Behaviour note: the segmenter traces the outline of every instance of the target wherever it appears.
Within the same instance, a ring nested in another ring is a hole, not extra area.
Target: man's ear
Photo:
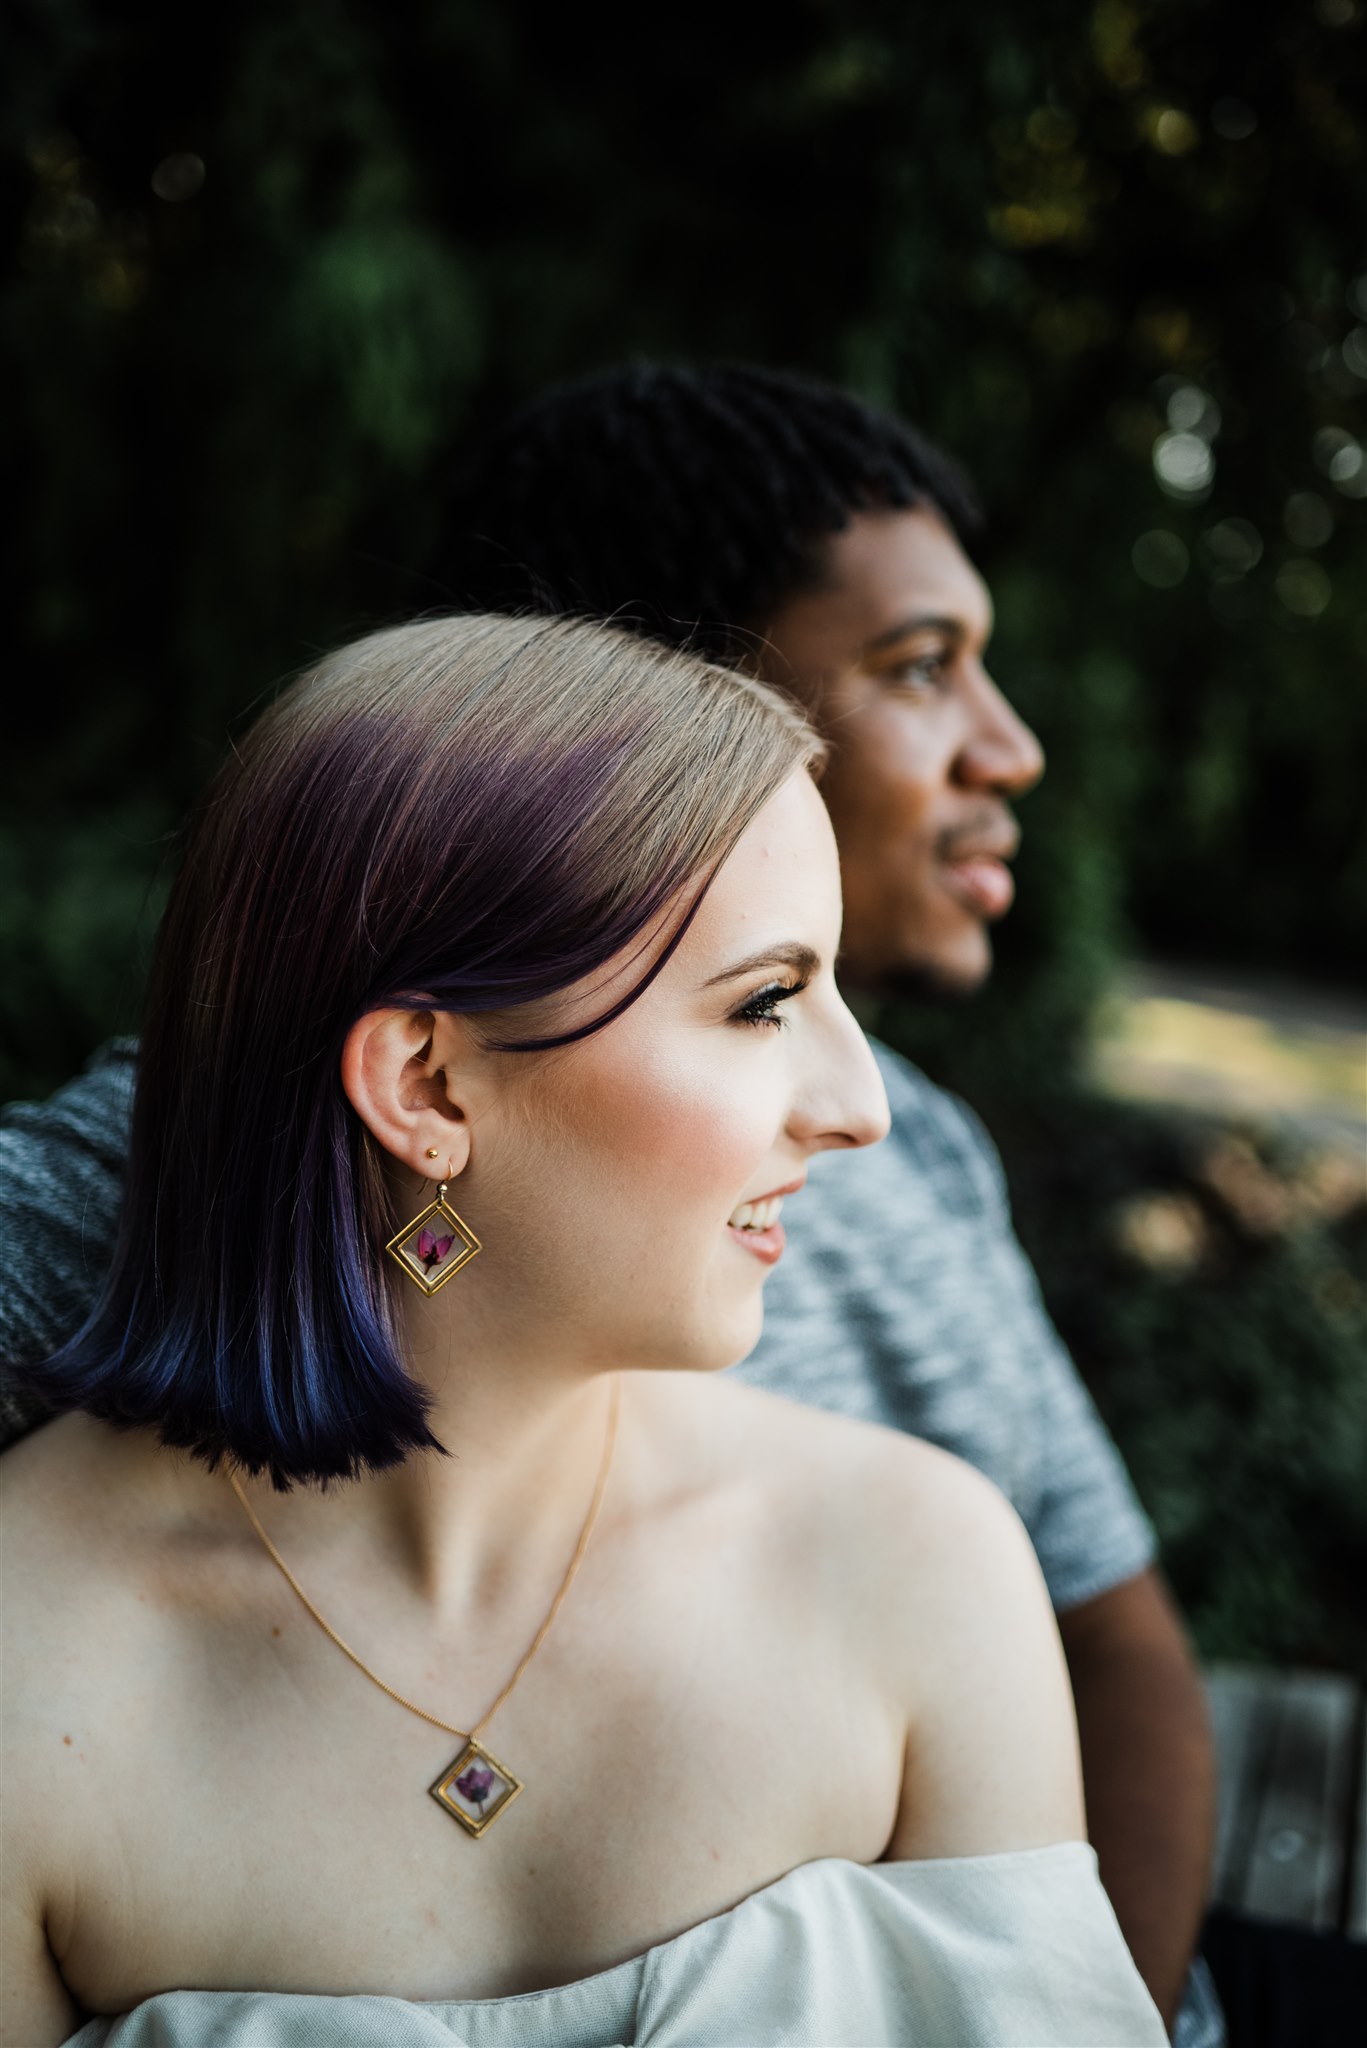
[[[460,1020],[441,1014],[392,1008],[368,1012],[348,1031],[339,1065],[344,1092],[359,1118],[387,1153],[423,1180],[440,1181],[457,1176],[467,1164],[470,1150],[470,1126],[462,1078],[462,1054],[469,1052]]]

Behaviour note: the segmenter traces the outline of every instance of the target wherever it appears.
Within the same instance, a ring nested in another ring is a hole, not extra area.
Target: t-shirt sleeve
[[[136,1043],[119,1039],[102,1048],[82,1075],[43,1104],[19,1103],[0,1109],[0,1446],[15,1439],[42,1419],[42,1409],[8,1383],[13,1368],[38,1364],[80,1325],[92,1304],[110,1263],[122,1196],[135,1072]]]
[[[985,1256],[991,1262],[993,1283],[1017,1338],[1021,1369],[1028,1377],[1028,1402],[1041,1451],[1037,1485],[1020,1506],[1057,1612],[1107,1592],[1152,1566],[1157,1552],[1156,1538],[1118,1451],[1047,1312],[1034,1271],[1015,1234],[1000,1157],[976,1115],[962,1101],[939,1094],[939,1106],[958,1125],[962,1162],[975,1202],[980,1203]]]

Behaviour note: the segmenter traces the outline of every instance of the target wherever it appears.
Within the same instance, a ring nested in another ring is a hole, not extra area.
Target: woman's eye
[[[759,1026],[784,1027],[786,1020],[778,1013],[778,1006],[799,993],[808,985],[804,980],[791,984],[775,983],[760,989],[733,1013],[733,1020]]]

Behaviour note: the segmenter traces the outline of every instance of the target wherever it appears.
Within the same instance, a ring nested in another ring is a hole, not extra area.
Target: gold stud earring
[[[385,1249],[424,1294],[431,1296],[482,1249],[481,1243],[445,1198],[453,1163],[448,1159],[447,1172],[434,1199],[390,1240]],[[435,1148],[428,1148],[426,1158],[437,1157]]]

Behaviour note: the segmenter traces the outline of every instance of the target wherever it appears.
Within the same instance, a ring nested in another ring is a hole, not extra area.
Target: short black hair
[[[660,640],[734,662],[781,603],[820,582],[823,546],[861,509],[930,505],[968,547],[981,529],[973,488],[956,464],[897,417],[829,384],[745,363],[696,368],[645,363],[614,369],[552,388],[511,415],[458,474],[447,504],[433,578],[460,605],[485,611],[567,613],[612,620]]]

